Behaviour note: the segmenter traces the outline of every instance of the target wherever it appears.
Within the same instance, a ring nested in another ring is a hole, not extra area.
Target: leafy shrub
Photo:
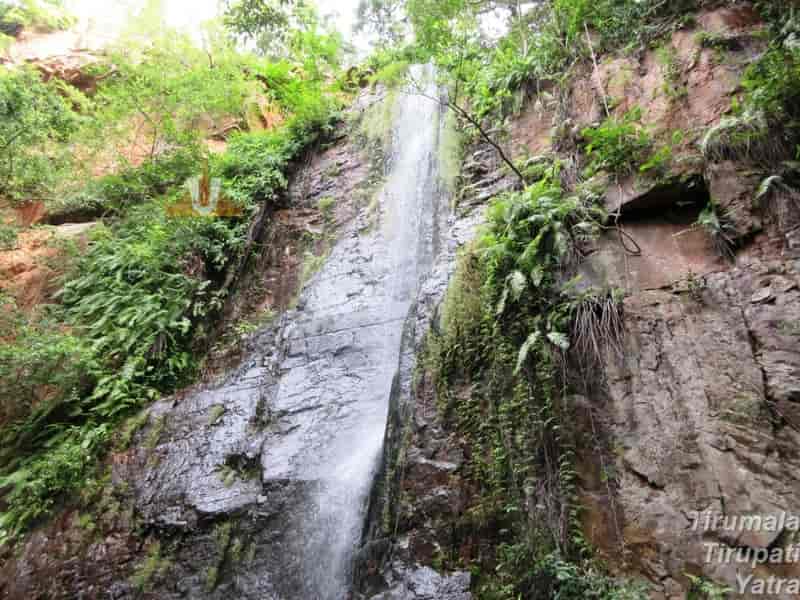
[[[529,82],[544,75],[537,49],[530,47],[523,50],[514,39],[509,39],[500,44],[491,55],[487,65],[476,73],[467,88],[473,100],[475,112],[480,119],[495,112],[501,116],[518,111],[522,104],[523,96],[514,92],[523,91]]]
[[[136,138],[147,145],[151,159],[167,148],[174,148],[198,143],[204,127],[218,119],[244,116],[245,101],[257,90],[247,59],[235,53],[231,46],[213,39],[209,42],[208,53],[194,45],[187,35],[172,31],[166,31],[154,41],[128,40],[109,56],[109,63],[114,65],[113,75],[102,81],[94,98],[94,108],[91,119],[81,133],[81,142],[88,147],[107,150],[109,140],[120,139],[124,141]]]
[[[0,478],[0,488],[6,489],[5,501],[9,506],[0,516],[0,545],[19,535],[24,529],[51,512],[58,497],[76,492],[81,489],[87,476],[95,468],[95,458],[104,448],[110,434],[110,428],[107,424],[98,426],[90,424],[82,428],[74,427],[66,429],[48,441],[46,454],[36,456],[22,461],[13,472]]]
[[[12,225],[0,223],[0,250],[9,250],[14,249],[17,245],[18,228]]]
[[[664,32],[670,21],[676,17],[687,14],[698,7],[700,3],[696,0],[680,0],[669,2],[659,2],[650,0],[554,0],[553,7],[554,17],[565,37],[567,45],[575,45],[582,47],[585,43],[585,27],[600,33],[600,47],[595,50],[608,50],[630,44],[645,44]]]
[[[597,600],[645,600],[649,597],[647,584],[608,577],[589,561],[570,561],[555,552],[548,553],[538,558],[536,553],[524,544],[502,544],[498,550],[500,558],[497,570],[497,577],[482,590],[482,597],[491,600],[515,600],[519,598],[571,600],[583,600],[589,598]]]
[[[273,201],[286,187],[288,183],[283,171],[296,152],[298,147],[282,132],[269,132],[263,132],[240,134],[231,138],[227,151],[219,160],[216,170],[222,177],[229,195],[236,201],[246,206],[252,206],[255,202]]]
[[[556,271],[568,263],[577,245],[583,238],[597,233],[597,220],[604,219],[604,213],[599,209],[588,206],[576,197],[564,198],[561,189],[546,178],[521,193],[508,195],[494,202],[487,213],[488,231],[482,236],[480,243],[487,265],[488,280],[493,285],[498,285],[502,291],[498,313],[502,313],[508,299],[518,297],[526,286],[536,289],[553,283],[549,278]],[[521,279],[516,272],[523,274]]]
[[[544,581],[550,589],[550,594],[543,594],[540,586],[535,589],[537,593],[542,594],[540,597],[557,598],[561,600],[577,600],[587,598],[596,598],[600,600],[644,600],[649,597],[646,585],[617,580],[603,574],[595,567],[590,564],[581,564],[567,561],[555,554],[548,554],[536,564],[536,572],[529,578],[534,581]]]
[[[90,373],[94,368],[93,356],[87,344],[77,336],[59,330],[58,323],[49,317],[36,321],[27,318],[17,311],[11,300],[7,300],[3,308],[8,311],[0,332],[6,341],[0,347],[0,409],[2,413],[2,423],[32,415],[32,420],[39,420],[56,410],[75,393],[80,394],[91,388],[92,380]],[[4,439],[4,448],[11,446],[11,440]],[[13,435],[19,439],[19,431]]]
[[[745,73],[742,83],[747,95],[747,100],[753,108],[764,112],[776,121],[800,116],[800,48],[786,41],[778,41],[772,45],[769,51],[749,67]]]
[[[310,143],[316,135],[327,132],[332,120],[336,115],[336,109],[341,106],[338,100],[326,93],[323,84],[318,80],[297,77],[293,65],[286,62],[260,64],[258,72],[259,79],[265,83],[272,98],[282,106],[289,117],[286,130],[293,139],[301,145]]]
[[[156,198],[181,185],[199,169],[200,163],[199,149],[193,146],[188,146],[149,158],[138,167],[127,168],[116,174],[102,177],[96,184],[98,193],[110,206],[118,208],[138,204]]]
[[[774,34],[768,50],[746,70],[742,82],[744,93],[743,102],[734,101],[734,114],[724,119],[706,133],[702,143],[702,149],[707,158],[712,160],[729,159],[747,159],[770,165],[790,157],[800,139],[800,129],[797,124],[800,116],[800,45],[797,41],[800,34],[800,27],[792,16],[793,12],[786,3],[778,2],[769,7],[762,4],[760,8],[773,22]]]
[[[5,0],[0,3],[0,32],[10,35],[16,35],[23,28],[34,28],[41,31],[50,31],[69,28],[76,20],[67,14],[59,0],[46,0],[42,2],[38,0],[23,0],[15,2]]]
[[[797,4],[795,0],[756,0],[755,4],[762,17],[769,22],[776,32],[780,32],[785,26],[787,18],[792,16],[793,12],[797,10]]]
[[[642,112],[638,109],[632,109],[622,119],[612,118],[608,119],[598,127],[583,129],[582,134],[585,141],[584,147],[590,161],[585,173],[589,177],[602,170],[623,175],[632,174],[638,165],[646,162],[650,154],[652,142],[646,131],[638,123]]]
[[[329,130],[331,119],[330,106],[325,103],[312,102],[297,107],[298,112],[280,130],[239,134],[232,137],[226,153],[218,159],[215,170],[223,179],[228,193],[234,201],[243,206],[252,206],[257,203],[275,201],[286,188],[289,183],[284,173],[291,162],[296,159],[307,146]]]
[[[117,173],[106,175],[91,181],[77,191],[50,202],[48,206],[51,218],[63,215],[75,217],[90,218],[105,215],[120,215],[130,208],[163,195],[182,185],[190,177],[196,173],[200,166],[200,151],[195,145],[188,145],[147,159],[139,167],[128,167]]]
[[[418,45],[412,44],[408,44],[403,46],[383,45],[375,49],[367,58],[364,64],[357,68],[363,72],[375,74],[386,68],[392,68],[392,65],[396,65],[424,63],[431,58],[429,54],[426,54]]]
[[[0,194],[12,200],[19,200],[29,196],[45,195],[70,160],[68,151],[54,144],[65,141],[77,130],[78,119],[64,98],[59,95],[55,85],[42,82],[38,73],[29,69],[5,70],[0,74]]]

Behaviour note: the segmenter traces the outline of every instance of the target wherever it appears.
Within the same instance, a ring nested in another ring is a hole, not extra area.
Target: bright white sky
[[[110,34],[119,30],[132,11],[136,11],[144,5],[144,0],[67,0],[66,4],[69,10],[80,18],[85,25],[91,22],[93,29]],[[214,18],[220,11],[220,0],[163,0],[168,25],[191,31],[196,30],[204,21]],[[352,28],[356,19],[357,0],[316,0],[321,16],[336,14],[337,28],[349,39],[353,39]]]

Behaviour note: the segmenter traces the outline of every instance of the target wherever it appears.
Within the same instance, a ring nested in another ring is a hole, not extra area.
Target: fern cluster
[[[425,363],[437,384],[439,410],[467,444],[469,461],[465,476],[479,488],[478,496],[455,529],[466,538],[489,536],[496,545],[494,554],[474,565],[481,597],[503,599],[536,597],[533,590],[548,589],[551,597],[582,598],[590,591],[598,598],[643,598],[640,592],[605,577],[584,557],[575,504],[574,437],[572,407],[565,400],[561,367],[576,352],[599,353],[620,343],[619,299],[594,292],[577,293],[568,277],[586,243],[597,235],[606,215],[592,202],[564,193],[559,183],[558,163],[544,170],[542,180],[522,191],[498,198],[489,206],[487,224],[478,241],[460,258],[456,275],[444,304],[440,329],[429,337]],[[620,590],[630,590],[631,596],[617,596]]]
[[[230,277],[245,258],[250,216],[261,207],[273,208],[283,199],[291,166],[313,142],[329,131],[338,102],[325,96],[320,82],[299,78],[286,64],[264,65],[258,76],[269,82],[271,94],[287,114],[281,125],[265,132],[241,132],[231,137],[226,153],[210,158],[211,173],[221,178],[227,194],[241,207],[241,217],[213,218],[175,216],[169,207],[185,198],[184,180],[198,170],[200,156],[194,135],[174,135],[183,142],[150,157],[137,167],[128,167],[88,182],[74,197],[58,205],[58,212],[105,217],[105,222],[92,229],[90,243],[68,275],[57,298],[59,306],[28,318],[12,308],[0,335],[8,342],[0,347],[0,488],[5,506],[0,524],[0,545],[15,538],[77,492],[97,468],[97,459],[114,437],[121,422],[152,401],[187,384],[196,376],[198,363],[211,341],[207,335],[220,315]]]

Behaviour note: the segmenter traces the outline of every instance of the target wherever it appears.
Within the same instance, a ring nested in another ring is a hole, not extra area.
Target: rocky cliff
[[[579,269],[582,285],[624,290],[622,346],[606,348],[602,360],[570,387],[581,392],[569,397],[576,433],[576,465],[581,522],[585,536],[616,574],[647,580],[650,598],[685,598],[697,577],[729,586],[736,597],[759,596],[752,586],[741,594],[739,584],[747,578],[790,578],[799,575],[796,560],[753,566],[724,558],[726,549],[753,554],[792,546],[795,536],[792,525],[737,530],[712,520],[759,519],[797,513],[800,368],[797,193],[775,179],[777,187],[767,190],[761,183],[772,174],[792,178],[778,161],[757,166],[747,153],[713,152],[714,132],[725,128],[745,67],[764,51],[764,24],[752,6],[745,4],[701,12],[676,29],[662,46],[633,56],[607,58],[578,66],[564,94],[536,93],[512,124],[510,142],[519,157],[532,164],[546,156],[559,156],[567,165],[580,163],[579,132],[611,116],[620,119],[638,106],[647,129],[670,146],[669,168],[655,175],[641,172],[592,180],[619,227],[605,232],[587,251]],[[463,578],[462,568],[483,563],[508,536],[501,524],[476,520],[482,486],[468,466],[474,446],[453,414],[442,413],[437,391],[437,368],[426,363],[398,397],[395,418],[389,428],[386,479],[374,501],[370,542],[363,557],[362,578],[367,598],[462,598],[457,587],[442,591],[415,578],[419,568],[443,569]],[[477,150],[466,164],[463,208],[510,187],[489,153]],[[696,222],[709,202],[723,210],[732,225],[728,251]],[[453,392],[458,406],[481,396],[482,381],[465,376]],[[517,508],[531,524],[540,519],[544,495],[538,490]],[[546,598],[548,585],[540,580],[525,597]],[[479,410],[487,421],[495,411],[484,399]],[[442,316],[432,309],[434,332]],[[774,597],[794,597],[774,587]],[[425,340],[416,340],[418,353],[424,353]]]
[[[511,547],[508,513],[534,528],[561,507],[549,504],[546,477],[518,491],[521,501],[484,497],[484,475],[473,466],[493,459],[480,453],[470,431],[489,436],[498,411],[476,374],[463,373],[444,399],[438,364],[431,359],[431,340],[446,328],[448,287],[491,199],[518,186],[489,146],[474,143],[465,156],[454,213],[439,205],[425,231],[428,274],[410,306],[387,303],[377,282],[386,274],[369,272],[376,215],[373,195],[383,172],[379,153],[360,138],[343,136],[300,171],[291,188],[292,207],[272,215],[256,278],[267,291],[251,303],[275,311],[276,319],[251,338],[233,372],[221,381],[157,403],[130,432],[130,444],[110,457],[107,481],[80,506],[67,507],[59,519],[33,533],[17,555],[4,555],[0,587],[3,598],[259,598],[298,592],[296,573],[284,580],[273,575],[296,566],[281,551],[294,556],[304,539],[282,537],[288,522],[302,531],[302,506],[318,492],[319,478],[301,479],[290,467],[299,448],[313,448],[304,431],[326,427],[311,389],[315,383],[330,412],[344,415],[350,408],[335,402],[345,387],[391,385],[391,400],[381,468],[375,478],[363,540],[356,559],[356,597],[390,600],[463,600],[490,596],[480,585],[489,570],[509,568],[511,553],[498,560],[497,547]],[[658,168],[625,175],[595,174],[589,182],[615,223],[581,252],[580,285],[621,291],[622,337],[590,365],[569,362],[569,413],[580,533],[614,575],[646,581],[650,598],[685,598],[697,576],[737,589],[738,577],[800,576],[797,564],[749,566],[709,555],[708,548],[753,551],[786,548],[794,541],[791,525],[745,532],[703,526],[704,515],[765,519],[798,512],[800,420],[800,221],[791,165],[754,163],[750,154],[717,147],[713,133],[724,131],[745,67],[765,50],[764,23],[749,3],[704,12],[676,27],[660,48],[576,64],[564,94],[544,84],[512,121],[507,143],[530,169],[555,157],[564,164],[565,186],[578,186],[582,129],[640,108],[640,122],[669,154]],[[404,327],[390,332],[400,349],[398,374],[372,381],[357,350],[388,334],[371,328],[402,320]],[[722,239],[696,224],[711,203],[727,216]],[[299,291],[335,246],[328,276],[342,285],[335,290],[322,284]],[[480,295],[480,283],[463,267],[457,278],[465,305]],[[550,598],[551,581],[527,581],[526,598]],[[367,306],[367,320],[348,321],[349,314]],[[323,379],[325,364],[342,368],[336,377]],[[526,440],[503,440],[509,448],[523,447]],[[302,318],[320,307],[319,319]],[[288,381],[279,395],[276,380]]]

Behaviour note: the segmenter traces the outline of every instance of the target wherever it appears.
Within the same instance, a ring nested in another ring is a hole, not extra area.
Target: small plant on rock
[[[733,591],[731,588],[717,584],[703,577],[699,577],[687,574],[691,584],[688,596],[689,600],[726,600]]]
[[[156,542],[149,549],[147,558],[137,566],[131,579],[131,583],[138,592],[148,592],[153,588],[153,584],[159,579],[165,576],[172,565],[170,561],[162,555],[162,550],[160,542]]]
[[[727,117],[723,119],[716,125],[707,131],[700,144],[701,151],[707,160],[714,161],[748,159],[755,160],[764,159],[774,155],[780,150],[776,146],[777,142],[769,137],[769,129],[767,121],[763,113],[746,111],[742,115]]]
[[[0,250],[11,250],[17,247],[18,229],[12,225],[0,224]]]
[[[638,123],[641,117],[641,110],[637,108],[631,110],[621,119],[614,117],[609,118],[602,124],[596,127],[583,129],[582,134],[585,141],[585,150],[589,158],[590,162],[585,171],[585,176],[590,177],[602,170],[621,175],[628,175],[633,173],[638,165],[645,163],[650,153],[652,142],[650,136]]]
[[[697,220],[696,224],[702,228],[711,237],[715,249],[720,256],[731,261],[735,258],[735,252],[737,232],[735,227],[731,221],[725,210],[714,202],[710,202],[706,208],[702,211]]]

